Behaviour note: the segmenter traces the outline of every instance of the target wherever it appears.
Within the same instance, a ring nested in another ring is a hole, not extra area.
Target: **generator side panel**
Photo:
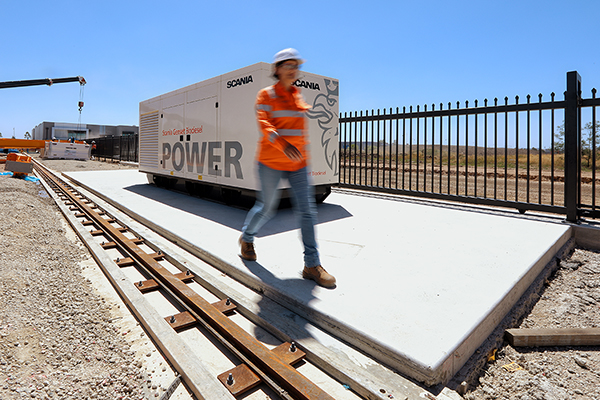
[[[258,191],[259,187],[255,158],[259,139],[261,134],[257,122],[254,108],[257,94],[263,88],[274,84],[275,80],[271,76],[271,64],[259,63],[252,66],[224,75],[220,87],[220,100],[221,125],[219,133],[222,141],[230,144],[223,156],[230,159],[242,155],[239,159],[239,173],[233,173],[233,168],[229,165],[229,172],[219,178],[220,184]],[[339,117],[339,82],[334,79],[301,71],[295,84],[300,90],[306,102],[312,107],[307,114],[309,138],[309,151],[311,158],[309,164],[309,173],[315,185],[330,185],[339,183],[339,167],[338,163],[339,141],[338,129]],[[288,182],[282,182],[281,188],[289,187]],[[235,150],[231,148],[232,144],[236,146]],[[242,174],[244,179],[238,179]]]
[[[221,145],[218,139],[219,117],[218,79],[213,79],[186,92],[184,111],[184,134],[171,137],[172,149],[172,163],[178,174],[188,180],[216,183],[222,168],[219,162]]]
[[[210,168],[209,164],[213,165],[218,152],[215,145],[218,126],[218,78],[213,78],[157,97],[140,103],[140,172],[182,179],[216,183],[218,172]]]
[[[221,122],[219,134],[223,145],[224,172],[219,181],[224,186],[233,187],[257,191],[260,187],[256,171],[256,157],[258,141],[260,135],[256,119],[255,108],[256,97],[260,89],[270,85],[274,82],[270,76],[270,65],[266,63],[260,63],[223,75],[220,85],[220,106]]]
[[[162,107],[161,130],[159,136],[159,163],[162,174],[184,179],[215,183],[219,174],[219,167],[214,161],[218,156],[217,132],[218,128],[218,79],[214,78],[163,96]]]

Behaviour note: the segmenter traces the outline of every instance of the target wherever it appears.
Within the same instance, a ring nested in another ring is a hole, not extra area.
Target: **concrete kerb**
[[[585,225],[577,224],[573,224],[574,235],[573,236],[577,244],[582,247],[592,250],[599,251],[600,249],[600,226]]]
[[[505,330],[516,327],[521,323],[522,319],[528,315],[536,304],[540,294],[544,288],[549,278],[557,271],[560,266],[560,261],[568,256],[577,244],[572,236],[558,251],[555,255],[546,265],[519,299],[507,313],[504,318],[499,321],[496,327],[474,353],[461,369],[451,380],[448,384],[449,387],[455,387],[462,395],[471,387],[478,384],[478,378],[488,362],[487,357],[493,350],[502,348],[505,343]]]
[[[513,328],[519,325],[523,317],[529,314],[536,303],[540,293],[543,289],[547,281],[560,267],[560,261],[568,257],[576,247],[581,247],[596,251],[600,251],[600,226],[575,224],[570,224],[570,236],[567,242],[561,247],[553,250],[554,256],[546,265],[514,306],[506,314],[486,340],[476,351],[462,369],[459,374],[455,375],[449,383],[448,387],[457,387],[464,394],[471,384],[476,385],[480,372],[485,366],[487,359],[486,355],[494,349],[501,348],[504,344],[505,329]]]
[[[482,319],[476,328],[451,352],[452,356],[446,359],[440,367],[436,366],[432,370],[438,371],[438,376],[432,381],[425,381],[426,384],[434,385],[440,383],[446,384],[468,361],[477,350],[490,336],[518,302],[537,278],[546,270],[554,270],[555,256],[561,253],[564,249],[570,247],[569,242],[573,234],[572,229],[568,229],[558,241],[549,245],[547,250],[527,271],[519,280],[495,305]]]

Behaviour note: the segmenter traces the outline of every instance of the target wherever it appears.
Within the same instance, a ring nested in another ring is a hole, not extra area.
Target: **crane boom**
[[[72,77],[52,79],[50,78],[29,80],[0,82],[0,89],[18,87],[31,86],[42,85],[46,85],[50,86],[57,83],[79,82],[81,85],[85,85],[86,83],[85,79],[81,76]]]

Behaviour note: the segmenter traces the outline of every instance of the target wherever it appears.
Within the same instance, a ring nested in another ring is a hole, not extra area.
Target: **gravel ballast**
[[[121,302],[114,300],[115,296],[89,252],[79,240],[41,184],[0,175],[0,219],[2,226],[0,237],[0,356],[0,399],[133,399],[156,398],[169,386],[158,382],[172,371]],[[124,165],[91,161],[48,160],[43,162],[52,169],[64,170],[133,168]],[[0,164],[0,172],[4,171],[4,164]]]

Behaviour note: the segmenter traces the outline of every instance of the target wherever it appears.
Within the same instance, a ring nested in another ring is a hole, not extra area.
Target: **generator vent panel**
[[[140,135],[139,162],[140,168],[146,167],[153,168],[157,168],[158,164],[159,148],[159,111],[158,110],[140,115]]]

